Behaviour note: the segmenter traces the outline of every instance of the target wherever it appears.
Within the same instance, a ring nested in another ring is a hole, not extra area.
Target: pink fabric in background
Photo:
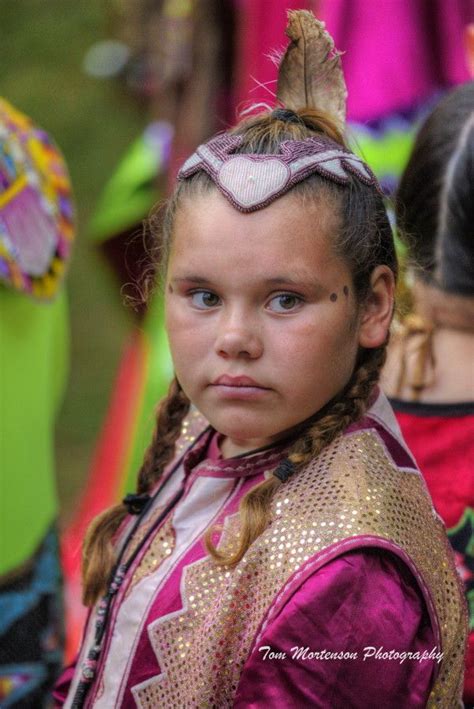
[[[353,120],[362,121],[408,108],[428,98],[434,93],[448,86],[468,80],[463,41],[464,25],[474,20],[474,0],[360,0],[320,0],[320,13],[340,50],[345,52],[343,66],[349,92],[348,101],[348,115]]]
[[[464,51],[463,32],[466,24],[474,21],[474,0],[315,0],[235,0],[238,26],[235,103],[238,112],[255,102],[265,101],[272,105],[274,101],[270,93],[258,86],[258,82],[267,83],[271,91],[276,92],[276,68],[266,55],[274,50],[282,50],[286,44],[284,33],[287,9],[312,9],[319,18],[325,21],[338,49],[345,52],[343,65],[349,93],[348,104],[348,117],[352,120],[363,121],[380,118],[395,111],[410,109],[444,88],[468,80]]]
[[[293,9],[311,9],[314,4],[311,0],[234,0],[236,15],[236,59],[234,100],[237,114],[253,103],[263,101],[273,105],[275,100],[269,92],[258,86],[259,82],[264,83],[269,82],[268,87],[272,93],[276,93],[277,68],[268,56],[269,52],[284,50],[287,44],[285,29],[287,22],[287,11]]]

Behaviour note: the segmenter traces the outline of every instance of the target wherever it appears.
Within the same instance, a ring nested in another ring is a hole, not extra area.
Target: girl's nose
[[[263,344],[261,335],[258,331],[258,327],[243,317],[238,319],[234,317],[221,321],[220,327],[215,344],[217,354],[225,358],[234,358],[239,357],[253,359],[259,358],[263,351]]]

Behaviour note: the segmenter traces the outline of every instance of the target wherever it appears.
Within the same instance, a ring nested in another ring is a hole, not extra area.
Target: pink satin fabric
[[[308,579],[287,604],[277,618],[266,631],[244,667],[234,706],[238,709],[249,709],[272,706],[285,708],[310,706],[316,709],[340,706],[365,709],[409,707],[414,709],[425,706],[434,677],[437,661],[395,660],[363,659],[364,648],[372,647],[403,652],[431,652],[436,643],[425,605],[413,576],[404,563],[389,553],[378,550],[365,550],[346,554],[329,563]],[[336,660],[290,659],[295,646],[311,651],[358,652],[358,660]],[[54,692],[55,707],[63,707],[74,671],[73,665],[63,672]],[[264,660],[265,651],[259,652],[259,648],[270,647],[274,653],[286,652],[288,660],[270,659],[270,650]]]
[[[343,52],[342,61],[348,92],[348,118],[360,122],[381,118],[394,112],[412,109],[425,101],[435,93],[469,79],[463,45],[463,32],[467,23],[474,22],[474,0],[386,0],[382,2],[362,0],[234,0],[237,16],[238,38],[236,53],[235,105],[239,111],[253,103],[266,102],[273,106],[276,89],[277,69],[267,56],[286,47],[285,29],[287,9],[311,9],[325,23],[338,49]]]
[[[436,660],[396,660],[368,658],[364,661],[364,647],[403,652],[430,652],[436,644],[426,607],[413,576],[404,563],[389,553],[379,550],[364,550],[346,554],[329,563],[306,580],[267,629],[244,667],[234,706],[239,709],[262,707],[310,707],[314,708],[345,707],[368,709],[409,707],[413,709],[425,706],[435,676]],[[292,659],[292,648],[307,648],[311,651],[358,652],[358,659],[337,660],[327,659]],[[270,659],[270,652],[286,653],[286,659]],[[264,659],[266,651],[258,648],[271,648]]]

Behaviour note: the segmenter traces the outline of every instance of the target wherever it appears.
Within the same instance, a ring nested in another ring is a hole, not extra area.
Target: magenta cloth
[[[77,657],[72,664],[64,669],[56,683],[53,691],[54,707],[62,707],[66,699],[74,674],[76,667]]]
[[[474,0],[386,0],[382,2],[368,2],[364,0],[320,0],[319,15],[325,21],[338,49],[345,52],[342,60],[348,91],[348,115],[352,120],[364,121],[416,106],[438,91],[469,79],[463,45],[463,34],[466,23],[474,21]]]
[[[224,437],[220,433],[215,432],[215,434],[211,437],[206,454],[208,459],[214,462],[223,459],[223,457],[219,446]]]
[[[464,51],[463,32],[466,24],[474,21],[474,0],[362,0],[320,0],[316,3],[306,0],[235,0],[238,22],[236,98],[237,111],[261,100],[273,106],[276,87],[276,68],[267,56],[275,50],[283,50],[287,44],[284,32],[287,9],[313,9],[318,18],[324,20],[338,50],[345,52],[342,60],[348,91],[348,119],[361,122],[384,117],[394,112],[407,110],[416,107],[437,92],[469,79]]]
[[[286,659],[270,659],[270,650],[264,660],[265,651],[252,653],[244,667],[234,706],[238,709],[258,707],[311,707],[325,709],[329,707],[350,707],[354,709],[389,709],[425,707],[434,676],[436,660],[415,660],[363,659],[365,647],[403,652],[431,653],[436,644],[427,611],[414,578],[404,563],[389,553],[378,550],[365,550],[346,554],[329,563],[305,581],[263,635],[259,647],[270,647],[273,653],[286,652]],[[309,648],[308,652],[358,652],[357,660],[309,659],[308,653],[293,660],[291,648]]]
[[[324,709],[341,706],[364,709],[389,709],[404,706],[414,709],[425,706],[432,683],[436,660],[400,660],[363,659],[365,647],[403,652],[430,653],[436,644],[426,607],[414,577],[403,562],[391,554],[378,550],[366,550],[348,553],[331,562],[307,579],[262,637],[259,647],[269,646],[274,652],[286,652],[288,660],[263,659],[263,652],[251,655],[244,667],[234,705],[235,709],[248,709],[267,706],[282,707],[296,707],[309,706]],[[358,652],[358,660],[334,660],[290,659],[294,647],[307,648],[311,651]],[[74,664],[64,671],[56,686],[54,697],[56,707],[63,707],[74,671]],[[208,451],[216,461],[218,449],[215,436]],[[135,706],[127,702],[124,706]]]

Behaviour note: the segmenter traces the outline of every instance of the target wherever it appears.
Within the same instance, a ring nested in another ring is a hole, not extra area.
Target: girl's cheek
[[[190,309],[186,299],[173,295],[169,295],[165,304],[166,320],[168,329],[184,324],[192,319],[192,312]]]
[[[192,345],[192,341],[199,337],[201,340],[206,331],[205,324],[190,313],[188,308],[176,308],[168,310],[166,321],[166,329],[169,337],[181,341],[183,340]]]

